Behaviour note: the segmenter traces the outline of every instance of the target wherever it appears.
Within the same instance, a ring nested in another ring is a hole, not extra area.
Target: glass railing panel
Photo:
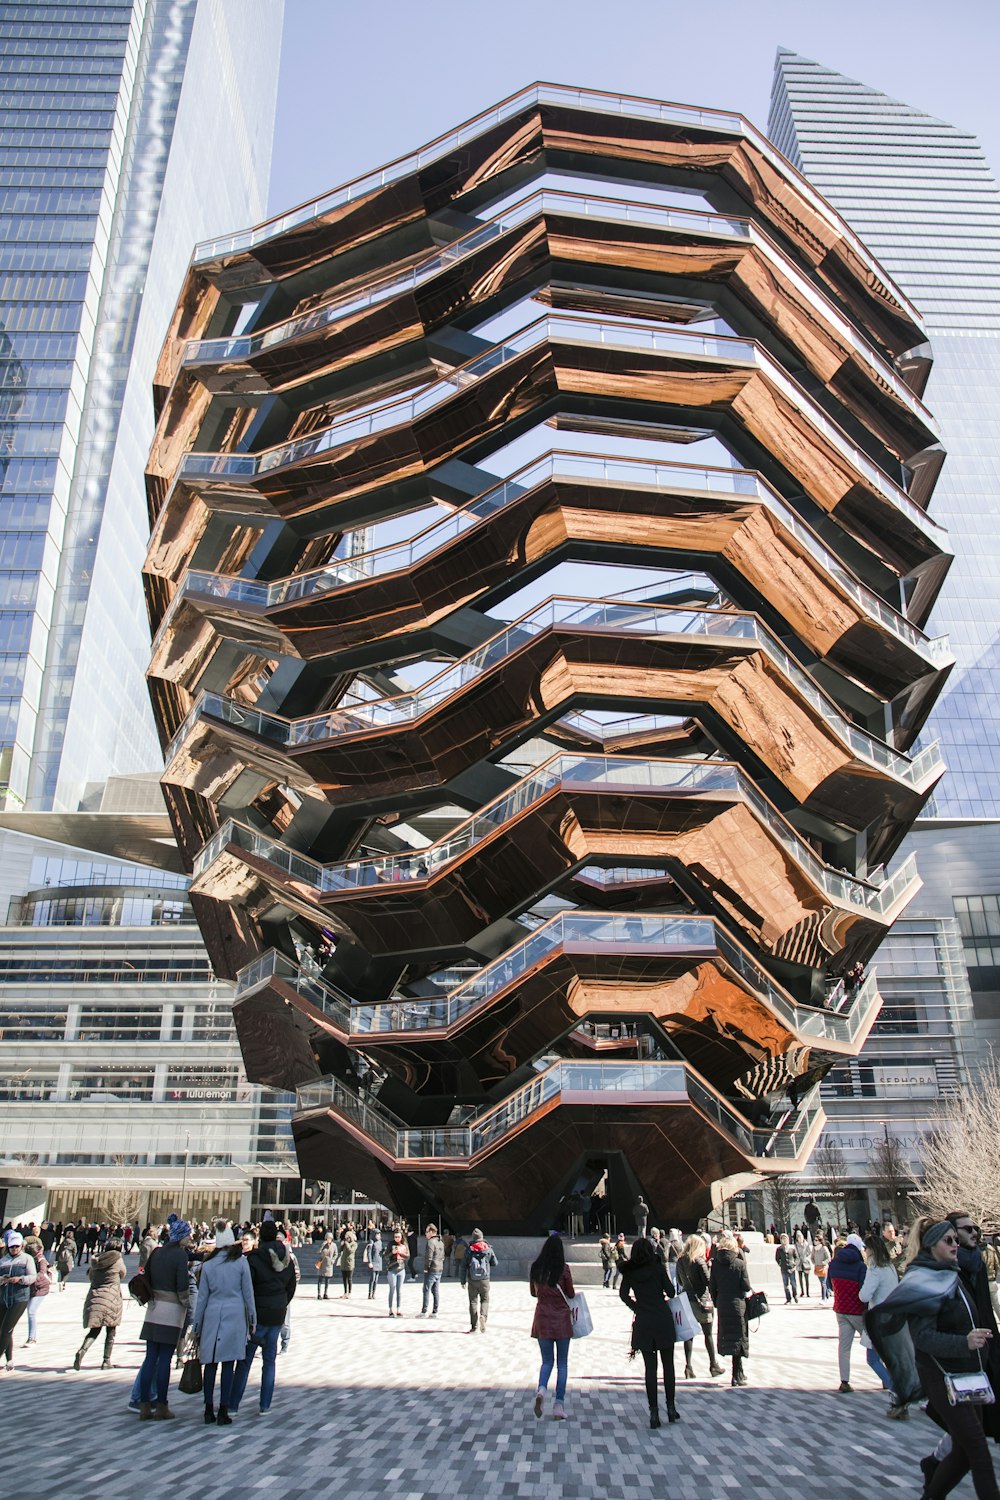
[[[823,221],[831,224],[878,281],[887,283],[899,304],[919,327],[923,327],[918,312],[887,276],[858,237],[803,176],[787,163],[763,134],[740,115],[638,98],[630,98],[545,84],[534,85],[421,149],[264,223],[196,245],[192,263],[196,265],[223,256],[247,252],[262,243],[380,189],[460,149],[492,127],[536,104],[570,102],[578,108],[667,123],[698,124],[748,139],[781,178],[789,181]]]

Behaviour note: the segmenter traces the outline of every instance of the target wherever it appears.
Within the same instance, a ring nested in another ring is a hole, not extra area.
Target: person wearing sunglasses
[[[910,1231],[906,1267],[898,1286],[866,1315],[865,1328],[889,1371],[898,1404],[910,1404],[926,1393],[931,1417],[951,1438],[950,1450],[938,1462],[935,1454],[920,1461],[924,1479],[923,1500],[941,1500],[970,1472],[977,1500],[1000,1500],[1000,1493],[982,1419],[984,1406],[962,1402],[951,1405],[948,1388],[950,1377],[981,1375],[990,1357],[990,1344],[996,1341],[993,1330],[980,1324],[976,1304],[959,1273],[959,1231],[950,1220],[921,1216]]]

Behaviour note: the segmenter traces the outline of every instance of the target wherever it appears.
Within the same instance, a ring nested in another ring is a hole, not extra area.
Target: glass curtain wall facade
[[[127,1193],[140,1220],[161,1220],[176,1206],[184,1182],[186,1212],[205,1218],[215,1212],[248,1213],[253,1202],[272,1200],[278,1182],[297,1176],[290,1126],[294,1097],[253,1087],[247,1081],[232,1021],[232,987],[214,976],[192,912],[185,877],[117,860],[99,860],[70,847],[3,832],[0,841],[0,1092],[0,1217],[107,1218],[111,1195]]]
[[[142,597],[135,577],[143,552],[144,515],[140,477],[154,419],[148,388],[169,304],[191,240],[262,211],[266,202],[282,0],[104,0],[97,4],[0,2],[0,782],[6,807],[75,807],[110,774],[142,771],[157,764],[156,740],[142,690]]]
[[[1000,189],[974,135],[793,52],[780,49],[776,60],[769,125],[770,138],[839,210],[921,311],[934,355],[924,396],[938,418],[947,459],[935,490],[935,513],[947,527],[957,556],[930,619],[933,632],[947,635],[957,662],[925,732],[940,740],[948,768],[906,847],[916,853],[924,887],[911,909],[926,917],[926,932],[947,933],[954,1012],[950,1027],[967,1038],[957,1051],[959,1068],[974,1067],[1000,1039],[1000,967],[981,958],[996,933],[1000,867],[1000,549],[997,539],[997,498],[1000,488]],[[926,957],[907,927],[890,941],[894,964],[901,973],[926,973]],[[914,1138],[902,1104],[886,1092],[884,1111],[903,1141]],[[944,1088],[927,1092],[916,1109],[925,1129]],[[954,932],[961,931],[971,961],[960,976],[962,944],[955,948]],[[841,1104],[830,1100],[831,1129],[840,1128]],[[928,1004],[937,1002],[932,986],[924,992]],[[972,1015],[963,1000],[971,991]]]

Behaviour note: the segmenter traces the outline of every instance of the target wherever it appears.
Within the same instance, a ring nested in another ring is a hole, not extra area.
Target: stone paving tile
[[[22,1429],[31,1453],[30,1484],[35,1493],[79,1492],[80,1475],[91,1475],[103,1494],[121,1480],[131,1491],[191,1476],[199,1492],[256,1493],[279,1485],[283,1500],[346,1493],[354,1500],[417,1500],[447,1492],[482,1500],[587,1500],[596,1494],[663,1495],[679,1500],[732,1495],[751,1500],[808,1490],[826,1500],[851,1500],[861,1492],[912,1498],[919,1494],[917,1459],[932,1448],[935,1429],[917,1412],[907,1424],[887,1422],[883,1397],[856,1344],[852,1372],[855,1395],[838,1395],[834,1318],[827,1303],[775,1308],[751,1338],[750,1388],[732,1391],[726,1379],[709,1380],[703,1345],[694,1352],[699,1379],[677,1382],[681,1424],[650,1432],[640,1369],[627,1359],[630,1316],[615,1294],[589,1288],[596,1332],[571,1346],[567,1422],[535,1421],[531,1408],[539,1358],[529,1335],[532,1303],[525,1286],[496,1283],[488,1333],[469,1334],[464,1293],[445,1282],[439,1318],[419,1320],[420,1284],[403,1287],[403,1319],[387,1318],[384,1286],[373,1303],[359,1287],[350,1300],[319,1301],[305,1282],[294,1303],[292,1350],[279,1359],[275,1402],[266,1417],[256,1411],[257,1374],[231,1429],[204,1426],[200,1398],[172,1395],[177,1422],[141,1425],[125,1406],[144,1347],[137,1340],[142,1310],[128,1304],[111,1371],[100,1371],[100,1341],[80,1374],[71,1369],[80,1338],[84,1280],[78,1270],[65,1293],[50,1293],[40,1313],[38,1346],[17,1350],[17,1372],[0,1378],[3,1448],[10,1464]],[[973,1493],[967,1480],[955,1494]],[[23,1319],[16,1346],[27,1336]]]

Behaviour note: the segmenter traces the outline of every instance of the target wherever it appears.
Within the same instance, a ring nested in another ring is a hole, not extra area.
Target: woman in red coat
[[[530,1271],[530,1291],[537,1301],[531,1332],[538,1342],[541,1354],[541,1364],[534,1408],[536,1417],[542,1416],[549,1378],[555,1363],[557,1371],[555,1400],[552,1413],[554,1420],[565,1420],[564,1401],[568,1370],[568,1353],[572,1330],[570,1312],[566,1299],[574,1295],[572,1277],[566,1264],[562,1241],[558,1233],[552,1233],[545,1242]]]

